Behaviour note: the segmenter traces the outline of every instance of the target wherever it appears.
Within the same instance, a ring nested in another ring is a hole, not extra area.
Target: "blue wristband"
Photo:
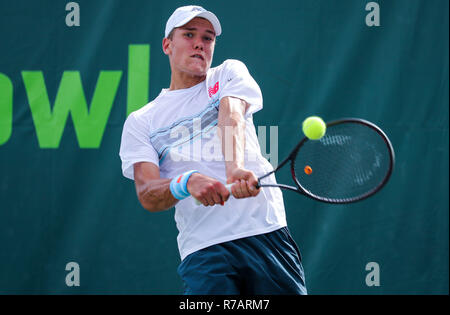
[[[198,172],[197,170],[191,170],[173,178],[171,182],[170,183],[170,189],[172,194],[176,199],[181,200],[186,198],[190,196],[190,194],[188,191],[187,187],[187,183],[189,179],[192,174]]]

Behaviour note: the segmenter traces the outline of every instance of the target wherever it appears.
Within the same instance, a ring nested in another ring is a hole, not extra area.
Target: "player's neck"
[[[176,73],[176,74],[172,72],[170,85],[169,90],[173,90],[186,89],[194,86],[202,82],[206,79],[206,75],[202,76],[196,76],[184,73]]]

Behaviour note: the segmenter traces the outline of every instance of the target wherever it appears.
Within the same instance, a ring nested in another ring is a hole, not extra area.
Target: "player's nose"
[[[203,50],[204,46],[203,48],[203,43],[201,39],[199,38],[197,38],[194,42],[194,49],[197,50]]]

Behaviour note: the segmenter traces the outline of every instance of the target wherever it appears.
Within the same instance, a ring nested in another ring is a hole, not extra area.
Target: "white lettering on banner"
[[[365,10],[370,11],[366,16],[366,20],[365,18],[366,25],[370,27],[375,26],[380,26],[380,8],[378,3],[376,2],[370,2],[366,4]]]
[[[374,262],[369,262],[368,264],[367,262],[365,269],[366,271],[370,271],[366,276],[366,277],[365,281],[367,286],[371,287],[372,286],[380,286],[380,268],[378,263]]]
[[[68,287],[76,286],[80,286],[80,268],[78,263],[74,262],[70,262],[66,264],[65,270],[70,272],[66,275],[65,282]]]
[[[70,27],[75,26],[80,26],[80,8],[78,3],[74,2],[70,2],[66,4],[65,10],[70,11],[66,16],[66,20],[65,18],[66,25]]]

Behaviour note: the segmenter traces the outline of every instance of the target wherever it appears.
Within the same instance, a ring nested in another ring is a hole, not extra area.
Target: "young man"
[[[214,52],[216,38],[221,32],[221,25],[214,14],[198,6],[186,6],[176,9],[167,22],[162,47],[169,59],[171,70],[171,80],[169,89],[163,89],[157,98],[128,117],[124,126],[120,151],[124,176],[134,179],[138,198],[144,208],[153,212],[162,211],[175,207],[175,219],[179,234],[177,240],[182,262],[177,269],[185,285],[185,294],[306,294],[300,254],[296,245],[288,232],[281,190],[274,188],[257,189],[257,174],[261,175],[271,170],[271,165],[261,154],[251,115],[262,108],[262,98],[261,91],[243,63],[236,60],[227,60],[218,67],[210,68]],[[224,183],[233,184],[231,188],[232,198]],[[275,182],[274,175],[268,180]]]

